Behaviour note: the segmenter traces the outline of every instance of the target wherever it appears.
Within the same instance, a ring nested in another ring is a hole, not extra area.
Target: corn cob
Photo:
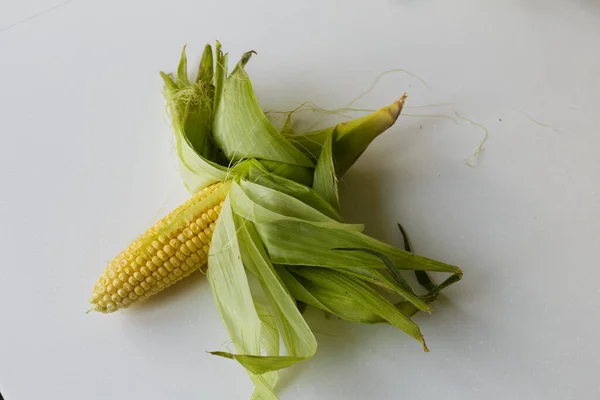
[[[230,187],[230,182],[218,182],[199,191],[188,200],[157,223],[134,241],[111,261],[95,284],[91,300],[93,310],[109,313],[143,301],[201,268],[207,261],[210,242],[221,207]]]

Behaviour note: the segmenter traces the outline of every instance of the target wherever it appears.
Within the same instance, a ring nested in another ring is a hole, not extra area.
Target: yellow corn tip
[[[144,300],[196,271],[207,262],[209,245],[221,207],[229,189],[229,182],[219,182],[201,190],[139,237],[111,261],[96,283],[90,301],[94,310],[106,313],[113,312]]]

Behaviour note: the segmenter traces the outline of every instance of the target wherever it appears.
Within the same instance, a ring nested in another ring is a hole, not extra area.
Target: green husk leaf
[[[239,233],[242,245],[242,258],[245,265],[252,265],[261,283],[263,290],[273,309],[273,315],[289,355],[306,359],[312,357],[316,351],[317,343],[310,329],[301,315],[294,301],[274,267],[271,263],[262,243],[252,223],[247,220],[240,224]]]
[[[435,286],[426,272],[422,271],[415,271],[415,275],[419,284],[427,289],[431,291]],[[397,224],[402,235],[404,248],[406,252],[407,251],[412,253],[413,251],[408,235],[400,223]]]
[[[279,275],[292,296],[297,300],[305,304],[307,304],[333,314],[334,312],[331,310],[317,298],[308,290],[305,287],[300,281],[283,266],[277,266],[276,269]]]
[[[244,68],[248,61],[250,60],[251,56],[257,54],[256,51],[252,50],[251,51],[245,52],[240,59],[240,60],[237,67]]]
[[[362,251],[374,255],[380,259],[386,267],[393,278],[400,287],[409,292],[414,293],[413,289],[406,280],[402,276],[399,270],[391,261],[385,254],[366,248],[337,248],[333,250],[348,251]]]
[[[341,221],[342,217],[335,208],[316,192],[305,185],[300,184],[294,181],[281,177],[276,174],[268,172],[261,168],[260,164],[250,169],[248,179],[251,181],[276,191],[284,193],[297,199],[309,206],[319,211],[329,217],[337,221]]]
[[[242,180],[240,185],[234,183],[232,190],[236,210],[247,219],[255,222],[261,233],[278,226],[281,221],[302,223],[310,228],[323,229],[318,233],[305,233],[295,232],[291,228],[267,237],[261,235],[261,238],[269,250],[270,257],[275,263],[337,268],[366,281],[382,287],[403,297],[420,310],[429,311],[430,307],[416,296],[408,284],[399,284],[376,270],[369,271],[369,268],[382,268],[386,265],[380,261],[383,255],[389,264],[391,260],[380,250],[387,250],[389,255],[398,258],[406,264],[407,257],[410,262],[404,269],[421,268],[446,272],[455,272],[457,268],[409,254],[362,235],[357,239],[375,246],[381,251],[369,250],[372,255],[355,258],[353,254],[336,254],[334,243],[339,243],[339,236],[344,229],[349,230],[351,234],[357,234],[356,230],[346,224],[337,223],[303,203],[298,202],[293,197],[258,184]],[[294,298],[323,309],[322,304],[316,304],[314,300],[296,291]],[[276,246],[284,246],[296,248],[294,255],[301,255],[301,259],[297,260],[290,257],[287,248],[282,250]],[[286,239],[278,238],[281,234],[287,235]],[[332,243],[332,247],[328,248],[327,243]],[[311,243],[305,245],[305,240]],[[287,282],[288,287],[293,283]],[[309,223],[316,225],[311,227]]]
[[[219,311],[238,354],[218,351],[212,354],[236,360],[248,371],[256,387],[253,398],[276,398],[272,389],[277,379],[273,372],[312,357],[315,353],[317,346],[314,336],[301,315],[294,300],[279,277],[268,256],[252,223],[236,215],[234,211],[236,202],[231,200],[243,193],[232,190],[224,204],[215,229],[210,249],[208,277]],[[245,268],[258,277],[263,291],[269,303],[270,309],[255,302],[247,279]],[[279,355],[279,334],[287,349],[288,355]]]
[[[455,273],[461,271],[456,267],[407,252],[378,241],[361,233],[362,226],[339,223],[291,196],[246,180],[241,180],[241,184],[234,183],[231,190],[237,192],[234,198],[236,210],[243,217],[254,222],[272,260],[276,264],[306,265],[321,266],[333,268],[360,267],[383,268],[384,266],[378,258],[363,252],[350,252],[334,251],[335,248],[366,248],[385,254],[399,269],[413,269]]]
[[[229,196],[223,206],[213,234],[208,260],[207,276],[212,289],[217,306],[234,345],[238,351],[244,354],[260,355],[260,340],[261,322],[254,305],[248,281],[240,252],[238,239]]]
[[[404,287],[398,284],[395,280],[391,279],[378,269],[351,267],[349,268],[336,268],[335,270],[341,273],[353,276],[359,278],[363,281],[368,282],[382,288],[403,298],[418,309],[419,311],[431,312],[431,307],[411,290],[408,290]]]
[[[182,50],[181,56],[177,71],[177,84],[179,87],[188,86],[190,85],[188,78],[187,67],[186,46],[184,46]]]
[[[304,360],[305,358],[300,357],[284,356],[270,357],[272,356],[259,356],[239,354],[235,354],[219,351],[212,351],[210,354],[238,361],[246,370],[255,375],[261,375],[269,372],[287,368],[296,363]]]
[[[279,333],[275,317],[267,306],[263,305],[255,299],[254,301],[254,305],[261,322],[261,346],[263,350],[267,355],[272,356],[278,355],[280,351],[280,342]]]
[[[215,149],[211,139],[212,119],[212,92],[200,84],[180,84],[179,77],[177,82],[173,82],[170,76],[164,73],[160,73],[165,84],[164,94],[167,101],[167,107],[177,134],[181,135],[192,149],[199,155],[208,159],[212,159]]]
[[[278,355],[280,350],[279,333],[273,316],[270,310],[259,302],[255,300],[254,304],[261,322],[261,346],[264,353],[270,356],[274,356]],[[273,371],[260,375],[256,375],[248,371],[248,373],[255,386],[255,389],[250,400],[266,400],[264,399],[279,400],[274,391],[274,388],[279,378],[279,371]]]
[[[197,84],[180,88],[169,75],[161,72],[161,76],[165,84],[164,89],[164,95],[167,101],[167,109],[172,120],[176,151],[178,156],[180,172],[185,185],[190,192],[194,193],[201,188],[216,182],[226,179],[228,172],[226,168],[210,160],[214,155],[216,150],[212,143],[211,132],[212,108],[210,104],[211,91],[206,92],[201,85]]]
[[[204,49],[199,66],[196,79],[196,83],[202,83],[206,85],[212,85],[214,75],[213,54],[213,50],[211,45],[207,44]]]
[[[401,113],[406,96],[404,95],[401,99],[371,114],[324,129],[299,135],[288,135],[287,138],[300,150],[313,159],[318,159],[327,138],[333,134],[333,156],[335,160],[337,177],[341,177],[354,163],[374,139],[393,125]]]
[[[260,164],[268,171],[276,175],[293,181],[306,186],[312,186],[314,169],[311,167],[305,167],[283,163],[270,160],[260,160]]]
[[[362,292],[356,292],[356,288],[351,288],[344,286],[325,287],[304,278],[300,275],[296,275],[304,290],[308,292],[321,304],[326,305],[322,307],[318,305],[314,306],[340,318],[351,322],[355,322],[371,324],[387,322],[382,318],[359,297]],[[327,269],[322,269],[327,277],[335,271]],[[307,268],[317,268],[315,267],[304,267]]]
[[[273,315],[289,355],[285,356],[259,356],[218,352],[213,354],[235,359],[253,374],[262,374],[288,367],[293,364],[311,357],[315,354],[317,346],[316,340],[299,311],[294,300],[286,289],[270,261],[251,222],[245,221],[239,225],[240,243],[242,243],[242,258],[246,266],[251,265],[251,268],[260,280],[262,288],[274,311]]]
[[[317,162],[314,174],[313,189],[325,199],[335,210],[339,210],[339,203],[338,184],[332,150],[332,135],[329,135],[324,144]]]
[[[463,275],[461,271],[452,275],[445,280],[440,284],[435,287],[431,290],[431,294],[434,295],[438,295],[442,290],[455,283],[461,280]]]
[[[455,283],[462,279],[462,272],[457,273],[453,274],[444,281],[440,285],[434,286],[430,292],[420,298],[425,302],[430,303],[435,301],[439,295],[442,290]],[[418,312],[419,308],[416,307],[408,301],[404,301],[397,304],[396,305],[399,311],[406,315],[410,317]]]
[[[240,184],[234,182],[231,189],[232,200],[237,214],[253,222],[263,224],[269,222],[284,221],[311,221],[319,226],[330,227],[335,227],[339,229],[358,230],[362,230],[362,225],[341,224],[299,200],[284,193],[276,191],[264,186],[245,180],[241,180]]]
[[[359,317],[356,321],[369,323],[380,322],[378,318],[366,317],[370,314],[376,315],[405,332],[422,343],[424,350],[428,351],[421,333],[417,325],[403,314],[398,311],[396,307],[368,285],[358,280],[330,269],[301,267],[295,269],[294,272],[321,288],[321,291],[316,288],[308,289],[311,293],[341,317],[347,319]],[[352,306],[348,307],[349,302]]]
[[[227,77],[228,67],[228,54],[223,54],[220,42],[217,41],[215,50],[216,56],[215,74],[214,78],[215,92],[213,106],[213,110],[217,110],[219,106],[223,93],[224,89],[224,84]]]
[[[343,252],[331,250],[338,247],[349,248],[369,248],[384,254],[400,269],[433,271],[453,273],[461,272],[459,268],[444,263],[409,253],[371,238],[355,230],[344,228],[346,224],[338,224],[337,229],[330,224],[321,226],[315,222],[282,220],[265,223],[258,223],[257,228],[273,262],[277,264],[302,265],[309,265],[333,268],[363,267],[368,268],[380,268],[384,267],[378,259],[363,252]]]
[[[305,167],[314,167],[310,159],[285,139],[275,128],[260,108],[253,91],[250,80],[243,67],[249,58],[251,53],[246,53],[229,77],[224,82],[220,100],[216,109],[213,127],[213,135],[216,143],[221,148],[228,159],[234,162],[246,158],[254,158],[275,161]]]
[[[444,281],[440,284],[436,286],[425,271],[415,271],[415,274],[418,281],[422,286],[429,290],[429,294],[424,297],[428,298],[430,302],[434,300],[441,291],[447,287],[461,280],[462,278],[462,271],[459,271],[449,277]],[[411,243],[409,238],[404,228],[398,223],[399,228],[403,237],[404,246],[405,250],[412,253],[413,252]]]
[[[335,148],[336,170],[339,176],[342,176],[355,162],[374,139],[393,125],[401,113],[405,99],[405,95],[402,98],[388,106],[381,109],[370,115],[349,122],[345,124],[341,124],[336,127],[336,139]]]
[[[335,315],[341,318],[353,321],[364,321],[368,323],[380,323],[386,321],[370,310],[354,304],[354,297],[349,297],[344,293],[327,293],[326,289],[318,288],[312,283],[308,282],[302,278],[298,278],[292,274],[283,266],[278,266],[277,271],[281,277],[289,291],[296,300]],[[334,269],[339,273],[354,276],[366,282],[372,283],[402,296],[404,294],[400,291],[396,291],[393,281],[388,280],[388,284],[383,283],[387,280],[377,270],[369,269],[361,269],[365,272],[358,272],[353,268],[346,268],[344,269]],[[404,301],[396,305],[399,311],[409,317],[415,314],[419,311],[424,311],[428,312],[432,309],[423,301],[419,300],[415,302]],[[339,308],[337,308],[335,312],[318,299],[331,297],[330,300],[323,300],[331,304],[339,304]],[[289,267],[293,269],[296,267]]]
[[[207,276],[220,314],[233,344],[238,352],[244,355],[253,355],[260,356],[263,349],[267,353],[272,351],[277,346],[274,342],[262,347],[261,344],[275,339],[272,329],[261,320],[254,302],[240,252],[233,212],[228,198],[225,202],[214,231],[209,255]],[[256,388],[252,398],[257,399],[278,399],[273,390],[277,377],[273,374],[262,376],[253,372],[252,363],[238,360],[246,368]],[[237,355],[221,352],[215,352],[214,354],[236,359]]]

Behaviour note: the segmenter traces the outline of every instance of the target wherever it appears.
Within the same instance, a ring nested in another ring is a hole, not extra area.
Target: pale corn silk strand
[[[475,167],[478,161],[478,157],[483,150],[485,142],[488,140],[489,134],[488,129],[484,126],[472,120],[461,115],[454,109],[454,114],[459,118],[479,128],[484,131],[484,136],[482,140],[478,146],[477,146],[472,155],[464,159],[465,164],[470,167]]]
[[[305,110],[320,113],[325,113],[338,115],[348,119],[352,117],[341,113],[346,111],[372,113],[378,110],[371,109],[342,108],[331,110],[323,109],[311,104],[308,109],[304,109],[304,102],[303,105],[295,109],[287,111],[269,111],[269,113],[291,115]],[[489,137],[489,131],[485,126],[461,115],[457,111],[453,110],[453,112],[458,118],[467,122],[472,125],[476,126],[484,131],[484,136],[472,154],[464,159],[465,164],[470,167],[476,167],[478,156],[483,152],[485,144]],[[421,114],[407,113],[403,112],[399,117],[407,117],[441,119],[452,121],[455,125],[460,125],[458,121],[449,115],[441,114]],[[404,105],[402,109],[429,108],[454,105],[454,103],[436,103],[431,104],[412,106]],[[323,146],[319,141],[309,140],[316,145]],[[295,143],[306,150],[309,150],[300,143]],[[289,140],[293,140],[292,136]]]
[[[320,107],[310,101],[301,102],[295,109],[285,111],[277,110],[269,110],[264,113],[269,114],[283,114],[290,118],[297,113],[308,111],[316,113],[320,113],[340,116],[344,118],[352,118],[344,112],[357,112],[372,113],[377,111],[373,109],[355,108],[349,107],[373,91],[384,76],[395,73],[403,73],[412,77],[418,81],[429,90],[432,87],[423,79],[407,70],[398,68],[388,70],[381,73],[374,79],[369,88],[361,93],[349,102],[343,107],[335,109],[328,109]],[[464,159],[464,163],[471,168],[477,166],[478,156],[484,151],[484,146],[489,137],[489,131],[485,126],[459,114],[456,110],[453,110],[454,115],[460,119],[483,130],[484,136],[471,155]],[[442,114],[414,114],[402,112],[401,117],[431,118],[436,119],[443,119],[451,121],[458,126],[459,122],[450,115]],[[449,106],[454,106],[456,103],[443,102],[438,103],[419,105],[404,105],[402,109],[410,109],[431,108]],[[318,125],[323,122],[324,118],[320,118],[306,130],[310,132]],[[549,126],[534,120],[521,112],[526,118],[539,125],[545,127]],[[321,146],[322,144],[316,141],[310,141],[315,144]]]
[[[429,89],[430,87],[423,79],[412,73],[404,69],[397,68],[385,71],[379,74],[374,80],[368,89],[361,93],[349,102],[343,107],[339,110],[348,110],[348,107],[355,103],[373,91],[376,87],[379,82],[384,76],[394,73],[403,73],[408,75],[414,78],[422,84]],[[323,119],[320,119],[313,124],[308,130],[309,131],[313,130],[317,125],[323,121]]]

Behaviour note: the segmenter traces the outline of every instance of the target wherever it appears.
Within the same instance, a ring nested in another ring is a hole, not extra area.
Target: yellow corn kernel
[[[142,301],[189,275],[207,263],[210,239],[224,200],[229,190],[230,182],[219,182],[200,190],[188,200],[157,223],[133,242],[129,247],[114,258],[109,264],[94,286],[91,301],[93,310],[105,313],[112,312]]]

